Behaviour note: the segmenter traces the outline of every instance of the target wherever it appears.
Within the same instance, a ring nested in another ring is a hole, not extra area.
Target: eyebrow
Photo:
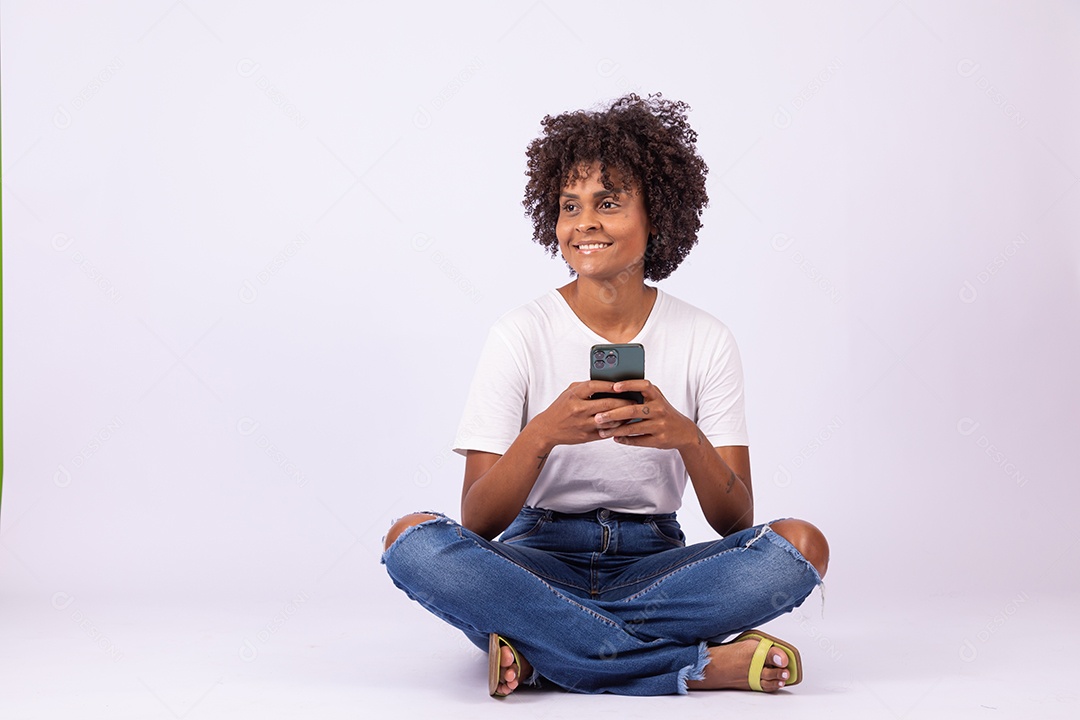
[[[604,190],[593,193],[593,199],[608,196],[617,196],[626,193],[626,190],[622,188],[615,188],[611,190]],[[560,196],[571,199],[580,199],[580,196],[576,194],[566,192],[562,192]]]

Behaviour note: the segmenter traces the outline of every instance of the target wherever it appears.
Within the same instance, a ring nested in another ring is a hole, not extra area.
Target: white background
[[[311,711],[310,683],[354,710],[356,697],[399,693],[415,684],[394,670],[402,634],[436,638],[419,650],[431,699],[482,697],[482,661],[393,589],[378,563],[381,536],[394,517],[422,508],[457,514],[462,462],[449,448],[481,341],[495,317],[567,280],[566,267],[534,245],[521,205],[525,151],[545,114],[595,106],[631,90],[688,101],[710,173],[701,244],[662,288],[717,315],[735,331],[744,359],[758,518],[802,516],[825,530],[834,551],[824,617],[813,599],[787,629],[819,663],[817,692],[838,706],[905,714],[920,702],[945,706],[943,676],[964,678],[984,693],[1007,693],[1014,645],[1039,632],[1055,607],[1075,606],[1079,572],[1075,532],[1080,349],[1080,9],[1075,2],[564,3],[376,3],[34,2],[2,3],[3,304],[5,469],[0,534],[0,675],[14,683],[0,698],[19,718],[66,712],[70,702],[116,718]],[[1020,712],[1021,698],[973,695],[949,712],[989,706]],[[909,672],[906,686],[881,686],[878,652]],[[691,495],[683,519],[693,541],[708,537]],[[1077,693],[1060,688],[1040,708],[1048,713],[1077,703]],[[1058,632],[1076,638],[1076,620],[1058,618]],[[248,689],[270,708],[243,702]]]

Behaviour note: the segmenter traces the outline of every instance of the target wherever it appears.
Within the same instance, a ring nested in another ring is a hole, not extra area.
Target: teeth
[[[595,250],[603,248],[609,245],[605,243],[593,243],[591,244],[582,244],[578,246],[578,250]]]

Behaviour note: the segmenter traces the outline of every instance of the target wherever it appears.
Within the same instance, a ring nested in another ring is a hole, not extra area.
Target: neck
[[[607,282],[600,283],[579,277],[559,290],[579,319],[600,336],[613,343],[626,343],[638,334],[649,316],[656,298],[656,289],[645,285],[641,277],[618,284]]]

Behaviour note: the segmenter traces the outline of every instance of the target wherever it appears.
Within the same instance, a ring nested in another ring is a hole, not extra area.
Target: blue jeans
[[[474,644],[486,651],[489,632],[503,635],[535,668],[530,682],[542,677],[572,692],[641,695],[685,693],[687,680],[702,679],[709,646],[796,608],[821,581],[816,569],[784,538],[764,524],[723,538],[687,547],[675,515],[632,515],[602,510],[570,515],[526,506],[498,541],[487,541],[443,515],[405,530],[381,558],[395,584],[428,610],[463,631]]]

